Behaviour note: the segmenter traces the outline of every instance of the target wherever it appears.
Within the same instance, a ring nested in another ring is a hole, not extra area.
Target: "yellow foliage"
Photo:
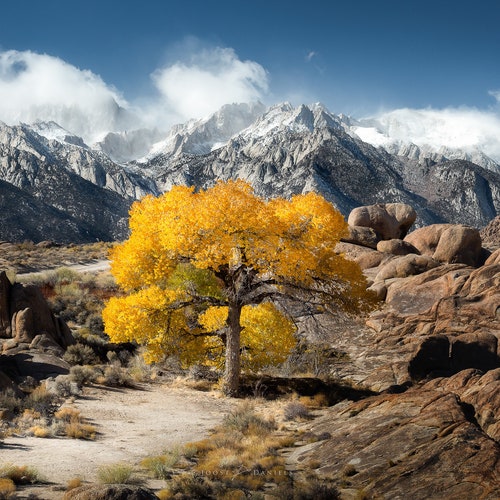
[[[154,361],[168,355],[178,355],[184,364],[197,363],[220,365],[225,355],[225,340],[241,329],[241,359],[243,368],[256,370],[263,366],[284,361],[295,343],[293,323],[264,296],[274,293],[287,293],[290,285],[319,289],[345,309],[359,309],[366,301],[366,283],[358,266],[335,252],[335,246],[348,228],[341,214],[320,195],[312,193],[294,196],[289,201],[281,198],[266,200],[255,195],[250,185],[241,180],[216,183],[212,188],[195,192],[194,188],[176,186],[158,198],[149,196],[134,204],[130,212],[130,238],[111,251],[112,273],[126,295],[114,298],[108,302],[103,314],[106,332],[113,342],[136,341],[146,346],[147,360]]]

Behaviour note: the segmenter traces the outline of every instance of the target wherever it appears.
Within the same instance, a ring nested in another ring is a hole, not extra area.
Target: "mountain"
[[[375,146],[384,148],[387,152],[419,161],[424,163],[429,160],[436,162],[451,160],[464,160],[472,162],[492,171],[500,171],[500,163],[479,149],[477,145],[463,144],[457,147],[444,146],[445,143],[456,142],[461,140],[446,130],[446,124],[438,122],[434,123],[429,119],[409,111],[401,110],[398,112],[393,112],[378,119],[358,120],[348,117],[344,117],[344,122],[349,133]]]
[[[293,107],[289,104],[281,104],[270,108],[251,125],[230,139],[227,144],[208,153],[199,155],[184,153],[173,155],[158,154],[140,165],[143,173],[153,178],[161,191],[167,190],[174,184],[185,184],[206,188],[217,179],[243,178],[251,182],[258,194],[264,196],[287,196],[313,190],[322,194],[346,216],[355,206],[385,202],[403,202],[412,205],[419,215],[418,225],[440,222],[464,222],[481,228],[500,211],[500,171],[487,170],[470,162],[454,160],[436,163],[429,159],[425,162],[395,155],[362,141],[354,134],[344,118],[333,115],[321,105]]]
[[[458,151],[431,152],[410,144],[396,150],[393,142],[380,146],[373,123],[360,122],[348,117],[333,114],[320,104],[294,107],[286,102],[266,109],[261,103],[227,105],[209,117],[176,126],[166,133],[147,129],[107,134],[93,146],[52,121],[10,126],[0,123],[0,194],[9,213],[0,214],[0,238],[69,241],[125,238],[128,212],[131,203],[147,194],[156,195],[179,183],[204,188],[221,179],[243,178],[252,183],[257,194],[267,197],[288,196],[313,190],[322,194],[346,216],[355,206],[386,202],[403,202],[412,205],[418,213],[417,226],[438,222],[466,223],[481,228],[500,213],[500,168],[484,154],[464,156]],[[24,208],[14,202],[16,198],[23,201]],[[361,139],[368,136],[373,144]]]

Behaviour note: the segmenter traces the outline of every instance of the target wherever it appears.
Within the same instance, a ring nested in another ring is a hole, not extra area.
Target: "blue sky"
[[[89,72],[99,80],[100,90],[121,98],[123,105],[145,107],[158,98],[171,103],[163,109],[180,118],[192,112],[198,90],[202,99],[218,104],[226,91],[229,99],[256,97],[268,104],[289,100],[295,104],[321,101],[332,111],[362,117],[397,108],[436,109],[464,107],[490,111],[497,109],[500,96],[500,1],[496,0],[384,0],[332,1],[304,0],[300,2],[273,0],[232,1],[164,0],[121,1],[18,0],[2,2],[0,9],[0,54],[11,53],[0,68],[0,120],[8,121],[15,111],[2,112],[2,96],[14,104],[22,91],[29,94],[29,83],[14,86],[13,67],[17,78],[18,68],[33,67],[33,82],[36,78],[35,59],[26,52],[57,58],[76,70]],[[40,96],[36,109],[42,109]],[[19,52],[13,60],[12,50]]]

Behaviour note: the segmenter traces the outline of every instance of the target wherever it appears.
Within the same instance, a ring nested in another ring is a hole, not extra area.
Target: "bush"
[[[58,397],[54,394],[49,392],[45,386],[46,385],[40,385],[29,394],[24,403],[24,407],[31,409],[38,413],[42,416],[46,417],[51,415],[56,407],[58,402]]]
[[[86,384],[95,382],[101,373],[95,368],[87,365],[83,366],[79,365],[75,365],[70,368],[70,379],[74,382],[80,387]]]
[[[2,410],[6,410],[15,414],[19,413],[23,407],[23,403],[22,399],[18,397],[12,389],[9,388],[4,391],[0,392],[0,407]]]
[[[24,484],[32,484],[40,482],[44,482],[40,475],[38,471],[34,467],[24,466],[18,466],[11,464],[5,464],[0,467],[0,478],[9,479],[17,485]]]
[[[294,401],[286,405],[284,409],[284,417],[286,421],[288,421],[300,419],[304,419],[310,417],[310,413],[308,408],[303,404],[297,401]]]
[[[213,484],[203,476],[195,474],[184,473],[174,477],[169,486],[171,492],[177,500],[190,500],[195,498],[198,499],[213,498]]]
[[[16,488],[14,481],[11,480],[13,479],[7,478],[0,478],[0,498],[3,499],[15,498],[15,494]]]
[[[128,484],[132,482],[133,469],[130,465],[122,463],[115,463],[117,464],[102,465],[98,470],[97,475],[100,483],[105,484]]]
[[[276,426],[274,422],[266,420],[255,414],[252,404],[244,403],[223,418],[223,426],[234,429],[244,433],[251,429],[255,433],[260,430],[264,433],[268,433],[276,428]]]
[[[104,385],[114,387],[133,387],[134,384],[132,379],[126,370],[120,366],[114,365],[110,365],[105,368],[104,373],[102,377],[97,380]]]
[[[148,457],[142,460],[141,465],[143,467],[150,471],[156,479],[169,479],[172,473],[172,469],[178,462],[180,458],[180,454],[178,450],[173,450],[161,456]]]
[[[68,347],[63,357],[64,360],[71,365],[89,365],[97,363],[99,361],[93,350],[90,346],[79,343],[68,346]]]

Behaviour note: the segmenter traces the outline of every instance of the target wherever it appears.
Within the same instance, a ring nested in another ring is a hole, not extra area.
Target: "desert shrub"
[[[80,439],[91,440],[95,439],[96,434],[97,430],[93,425],[80,422],[76,421],[71,421],[64,426],[64,432],[66,436],[75,439]]]
[[[128,484],[132,482],[133,469],[130,465],[123,463],[116,463],[114,464],[110,464],[99,467],[97,474],[100,483],[105,484]]]
[[[82,484],[82,479],[78,477],[70,479],[67,483],[66,490],[67,491],[69,491],[76,488],[80,487],[83,483]]]
[[[13,480],[9,478],[0,478],[0,499],[4,499],[15,498],[16,485],[15,484]]]
[[[51,430],[47,427],[43,425],[35,425],[29,429],[30,433],[32,433],[34,437],[42,438],[46,438],[51,436]]]
[[[44,481],[38,471],[34,467],[26,466],[18,466],[8,463],[0,466],[0,478],[4,478],[9,479],[17,485],[24,484],[32,484]]]
[[[104,372],[102,377],[98,378],[98,382],[104,385],[114,387],[133,387],[134,385],[132,379],[125,368],[113,364],[105,367]]]
[[[244,403],[224,417],[223,422],[224,427],[236,429],[241,432],[245,432],[252,428],[253,433],[260,431],[267,433],[276,428],[276,426],[274,422],[264,419],[256,414],[252,405],[248,403]]]
[[[155,478],[160,479],[168,479],[171,477],[172,469],[179,461],[180,457],[180,452],[176,448],[162,455],[144,458],[141,462],[141,466],[150,471]]]
[[[94,425],[84,423],[79,410],[69,407],[63,407],[54,414],[55,420],[62,422],[62,424],[59,428],[59,433],[63,433],[68,437],[75,439],[87,439],[94,440],[97,432],[97,431]]]
[[[61,407],[54,415],[55,418],[61,420],[65,422],[78,421],[78,423],[81,419],[80,415],[80,411],[70,407]]]
[[[55,282],[54,284],[66,283],[70,283],[81,280],[81,274],[76,271],[68,267],[61,267],[53,270]]]
[[[57,406],[58,402],[58,398],[54,393],[49,392],[45,385],[40,385],[32,391],[24,401],[24,407],[29,408],[37,412],[42,416],[47,417],[51,415]]]
[[[71,380],[81,387],[81,386],[95,382],[101,374],[100,370],[95,367],[86,365],[83,366],[79,365],[75,365],[70,368],[70,372],[69,376]]]
[[[313,396],[303,396],[299,398],[299,401],[307,407],[310,408],[321,408],[329,406],[329,401],[327,396],[323,393],[319,393]]]
[[[346,477],[350,477],[356,475],[358,472],[356,468],[353,464],[347,464],[342,470],[342,474]]]
[[[90,313],[87,317],[85,323],[85,325],[91,332],[96,333],[102,334],[104,331],[104,324],[102,319],[102,315],[99,313]]]
[[[152,371],[152,367],[146,363],[142,355],[135,355],[129,360],[128,365],[128,371],[131,378],[136,382],[143,382],[150,381],[153,377]]]
[[[19,413],[23,407],[23,400],[19,397],[16,394],[12,389],[9,388],[0,392],[0,407],[2,410],[6,410],[11,412],[15,414]]]
[[[200,499],[213,498],[213,492],[214,488],[213,483],[206,478],[198,474],[184,473],[173,477],[171,482],[169,485],[169,490],[176,500],[190,500],[195,498]]]
[[[300,419],[304,419],[310,417],[310,412],[308,408],[302,403],[298,401],[292,401],[286,405],[283,411],[285,420],[290,421]]]
[[[99,361],[93,350],[89,345],[85,345],[77,342],[78,343],[68,346],[68,347],[63,357],[64,360],[71,365],[89,365],[97,363]]]

